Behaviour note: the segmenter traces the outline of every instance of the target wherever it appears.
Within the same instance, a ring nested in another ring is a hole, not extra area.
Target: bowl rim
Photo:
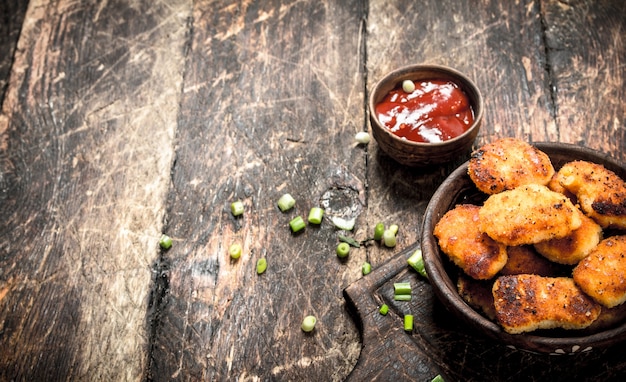
[[[448,66],[437,64],[412,64],[399,67],[388,72],[374,84],[368,98],[368,105],[370,116],[370,120],[373,126],[375,121],[379,131],[395,140],[402,142],[410,146],[421,147],[427,147],[451,145],[471,134],[473,130],[480,126],[484,113],[484,100],[480,90],[473,80],[458,70]],[[391,132],[381,124],[376,115],[375,111],[376,101],[376,96],[381,87],[392,80],[397,83],[397,77],[408,77],[418,71],[428,71],[437,72],[453,78],[457,85],[462,86],[462,90],[466,93],[470,90],[474,94],[476,103],[472,105],[475,113],[473,123],[465,132],[453,138],[440,142],[417,142],[399,137]]]
[[[467,171],[469,160],[452,171],[436,190],[428,204],[423,218],[422,227],[421,244],[426,270],[435,294],[443,304],[457,316],[493,339],[503,341],[505,344],[546,353],[545,348],[551,348],[557,350],[569,347],[575,349],[579,347],[583,349],[599,347],[610,344],[619,336],[626,340],[626,321],[616,326],[594,333],[577,335],[572,331],[572,336],[562,337],[556,337],[537,335],[532,332],[517,334],[511,334],[506,332],[496,323],[490,320],[471,307],[461,298],[453,284],[452,280],[445,270],[438,245],[433,233],[434,226],[440,217],[434,216],[435,206],[441,195],[450,193],[449,188],[465,177],[469,178]],[[626,165],[605,153],[575,144],[555,142],[531,142],[532,145],[552,156],[569,152],[573,150],[589,158],[594,158],[602,164],[609,167],[622,169],[626,174]],[[464,190],[457,190],[457,196]]]

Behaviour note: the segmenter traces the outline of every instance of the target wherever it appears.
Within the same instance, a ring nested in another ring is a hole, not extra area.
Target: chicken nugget
[[[550,276],[565,275],[566,273],[565,268],[551,261],[537,253],[532,246],[511,246],[506,248],[508,260],[507,262],[500,272],[500,275],[532,274],[549,277]]]
[[[488,279],[493,277],[497,274],[507,261],[506,249],[505,245],[496,242],[478,229],[478,219],[480,207],[468,204],[460,204],[445,214],[436,225],[433,232],[439,243],[441,250],[458,266],[468,275],[476,279]]]
[[[535,250],[546,258],[559,264],[574,265],[588,255],[598,244],[602,240],[603,234],[602,228],[593,220],[585,215],[581,215],[582,221],[582,225],[564,238],[550,240],[534,244]]]
[[[572,161],[564,165],[557,174],[560,184],[575,195],[583,212],[597,222],[602,228],[611,228],[626,229],[626,182],[613,172],[601,165],[585,161]]]
[[[553,191],[560,193],[564,195],[570,199],[575,206],[577,203],[576,195],[571,192],[567,189],[561,184],[562,175],[557,171],[553,177],[547,185],[547,187]]]
[[[544,185],[530,184],[489,196],[479,212],[479,218],[480,230],[488,234],[492,239],[510,246],[533,244],[551,239],[565,237],[582,224],[581,213],[571,202],[568,198],[561,194],[550,190]]]
[[[503,138],[483,146],[473,152],[468,164],[468,175],[480,191],[490,195],[531,183],[545,185],[552,179],[555,171],[548,155],[526,142],[515,138]]]
[[[609,308],[622,304],[626,301],[626,235],[621,235],[607,238],[603,240],[582,260],[578,264],[574,269],[572,274],[574,280],[581,290],[601,304]]]
[[[601,313],[601,306],[588,296],[581,292],[572,279],[567,277],[546,277],[524,274],[526,275],[502,276],[496,279],[492,289],[497,320],[506,332],[513,334],[528,332],[538,329],[550,329],[554,328],[573,329],[582,329],[591,325]]]

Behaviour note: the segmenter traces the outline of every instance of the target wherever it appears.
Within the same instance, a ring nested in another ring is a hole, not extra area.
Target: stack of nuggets
[[[460,295],[470,304],[501,325],[507,333],[521,333],[541,329],[598,329],[622,320],[626,314],[626,236],[619,232],[626,230],[626,183],[614,173],[598,164],[581,161],[568,162],[556,172],[547,155],[528,143],[512,138],[505,138],[483,146],[473,153],[468,166],[468,174],[478,189],[488,196],[482,206],[462,204],[447,212],[435,226],[434,233],[441,249],[462,271],[457,284]],[[610,228],[612,236],[604,238]]]

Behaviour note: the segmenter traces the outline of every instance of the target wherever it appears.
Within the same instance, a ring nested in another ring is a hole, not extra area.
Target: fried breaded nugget
[[[500,272],[501,275],[533,274],[543,276],[553,276],[565,274],[565,270],[560,266],[550,261],[546,258],[540,255],[534,250],[532,246],[511,246],[506,248],[508,260],[507,262]]]
[[[576,283],[585,293],[604,306],[610,308],[626,302],[626,235],[620,235],[606,238],[599,243],[573,270],[573,278]]]
[[[541,329],[561,328],[566,329],[580,329],[588,327],[596,320],[601,311],[601,306],[583,293],[578,288],[572,279],[567,277],[545,277],[534,275],[517,275],[515,276],[501,276],[496,280],[492,289],[497,320],[506,332],[514,334]]]
[[[507,261],[505,245],[496,242],[479,230],[478,218],[480,207],[468,204],[460,204],[445,214],[436,225],[433,232],[439,243],[441,250],[458,266],[468,275],[476,279],[488,279],[494,277]]]
[[[601,165],[585,161],[574,161],[566,164],[560,169],[557,176],[561,185],[575,195],[582,210],[585,214],[593,219],[604,228],[613,228],[626,229],[626,183],[613,172]]]
[[[496,319],[494,303],[492,291],[493,281],[491,280],[476,280],[461,273],[457,281],[457,289],[460,295],[466,303],[476,310],[483,312],[486,317],[492,320]]]
[[[560,182],[562,178],[562,174],[557,171],[548,184],[547,187],[553,191],[560,193],[564,195],[570,199],[575,206],[577,203],[576,195],[571,192],[563,186]]]
[[[546,186],[530,184],[492,195],[486,200],[479,213],[480,230],[488,234],[492,239],[510,246],[533,244],[551,239],[565,237],[582,224],[581,213],[571,202],[568,198],[563,195],[550,190]]]
[[[598,244],[602,240],[603,234],[602,228],[594,221],[585,215],[581,215],[582,221],[582,225],[567,236],[563,238],[549,240],[535,244],[535,249],[543,256],[552,261],[560,264],[575,265],[590,253]]]
[[[483,192],[490,195],[531,183],[545,185],[551,180],[555,172],[554,168],[548,156],[538,149],[528,143],[515,138],[503,138],[483,146],[472,153],[468,166],[468,174],[478,189]]]

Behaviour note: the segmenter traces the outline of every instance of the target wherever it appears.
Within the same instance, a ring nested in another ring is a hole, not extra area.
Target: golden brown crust
[[[584,215],[581,215],[582,219],[582,225],[567,236],[563,238],[549,240],[535,244],[535,250],[546,258],[559,264],[574,265],[587,256],[598,244],[602,239],[603,233],[602,229],[596,222]]]
[[[581,329],[583,333],[593,333],[626,320],[626,250],[621,238],[605,244],[603,228],[626,230],[626,182],[601,165],[583,161],[571,161],[556,172],[547,155],[529,144],[514,138],[505,138],[483,146],[472,153],[467,172],[476,187],[489,196],[474,218],[468,210],[447,214],[436,229],[440,247],[463,272],[457,280],[458,293],[466,303],[502,325],[508,333],[520,333],[549,328]],[[507,260],[498,273],[497,281],[488,277],[500,264],[478,258],[475,253],[496,253],[494,245],[504,245]],[[478,233],[471,228],[478,226]]]
[[[506,332],[514,334],[532,331],[538,329],[562,328],[567,329],[582,329],[587,327],[595,321],[601,312],[601,306],[579,290],[571,278],[563,277],[545,277],[533,275],[518,275],[514,276],[501,276],[495,282],[493,288],[494,302],[497,320]]]
[[[604,228],[613,228],[626,229],[626,183],[613,172],[598,164],[584,161],[573,161],[564,165],[557,174],[557,178],[562,186],[575,195],[582,210],[585,214],[593,219]]]
[[[529,184],[493,195],[488,198],[480,210],[479,217],[480,229],[496,241],[512,246],[536,243],[557,238],[565,237],[582,224],[580,211],[563,195],[550,190],[545,186],[533,184]]]
[[[512,246],[507,248],[507,252],[508,260],[506,264],[499,273],[502,275],[533,274],[543,276],[554,276],[563,273],[561,267],[540,255],[534,250],[532,246]]]
[[[626,235],[620,235],[607,238],[601,241],[596,248],[575,267],[573,271],[573,278],[576,283],[585,293],[604,306],[611,308],[626,302]]]
[[[568,197],[572,202],[575,206],[577,203],[576,195],[571,192],[567,189],[561,184],[562,176],[558,171],[555,174],[548,184],[548,188],[554,191],[562,194]]]
[[[446,213],[436,225],[434,229],[434,235],[438,240],[441,250],[458,266],[468,275],[476,279],[488,279],[494,277],[506,263],[507,259],[505,246],[492,240],[489,236],[479,231],[478,219],[480,207],[462,203]]]
[[[503,138],[483,146],[472,153],[468,166],[468,174],[478,189],[485,193],[490,195],[531,183],[545,185],[552,179],[555,172],[548,155],[528,143],[515,138]]]

